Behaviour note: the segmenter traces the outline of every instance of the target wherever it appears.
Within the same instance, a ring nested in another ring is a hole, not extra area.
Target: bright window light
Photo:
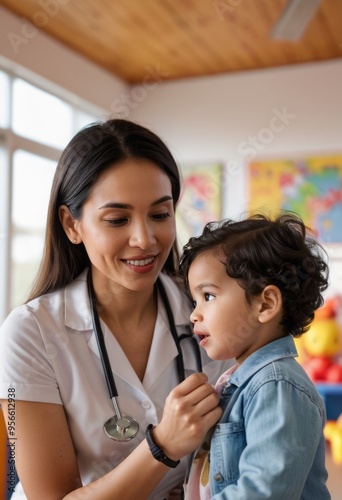
[[[72,107],[60,99],[28,83],[22,79],[16,78],[13,85],[13,128],[15,133],[29,139],[54,147],[61,149],[65,147],[73,134],[73,118]]]
[[[14,155],[12,206],[12,222],[16,228],[20,228],[24,230],[31,229],[33,230],[45,228],[48,202],[54,173],[57,165],[55,161],[21,150],[17,150]]]
[[[57,162],[18,149],[14,154],[13,175],[12,210],[12,285],[11,304],[13,308],[26,298],[39,265],[42,255],[45,233],[48,202],[53,178]]]

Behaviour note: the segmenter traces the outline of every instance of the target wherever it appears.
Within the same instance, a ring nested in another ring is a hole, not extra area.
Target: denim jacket
[[[211,499],[216,500],[255,500],[262,499],[287,500],[325,500],[331,498],[326,486],[327,472],[325,466],[325,442],[323,432],[326,418],[324,402],[303,369],[294,358],[297,354],[293,339],[289,335],[264,346],[255,352],[243,362],[231,376],[221,393],[221,402],[224,412],[213,433],[210,450],[210,479]]]

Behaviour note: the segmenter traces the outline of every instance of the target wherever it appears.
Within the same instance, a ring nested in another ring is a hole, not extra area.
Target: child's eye
[[[170,213],[168,212],[164,212],[166,213],[161,213],[155,214],[151,217],[154,219],[157,220],[164,220],[170,217]]]
[[[193,307],[196,308],[197,306],[197,302],[195,301],[191,302],[193,303]]]
[[[204,297],[205,301],[210,301],[214,299],[216,297],[213,294],[209,293],[204,293]]]

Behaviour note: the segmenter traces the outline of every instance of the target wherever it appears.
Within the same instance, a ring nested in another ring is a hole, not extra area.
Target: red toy
[[[303,366],[313,382],[342,383],[342,364],[338,361],[338,356],[341,352],[342,346],[340,328],[336,318],[336,309],[340,301],[335,298],[326,301],[323,307],[318,310],[308,332],[304,334],[301,339],[302,357],[304,358],[303,362]]]

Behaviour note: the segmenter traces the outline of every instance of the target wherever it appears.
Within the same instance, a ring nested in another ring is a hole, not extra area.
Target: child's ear
[[[278,287],[274,285],[267,285],[264,289],[258,298],[259,304],[259,313],[258,318],[261,323],[265,323],[269,321],[275,317],[281,310],[282,306],[282,296],[280,291]]]

